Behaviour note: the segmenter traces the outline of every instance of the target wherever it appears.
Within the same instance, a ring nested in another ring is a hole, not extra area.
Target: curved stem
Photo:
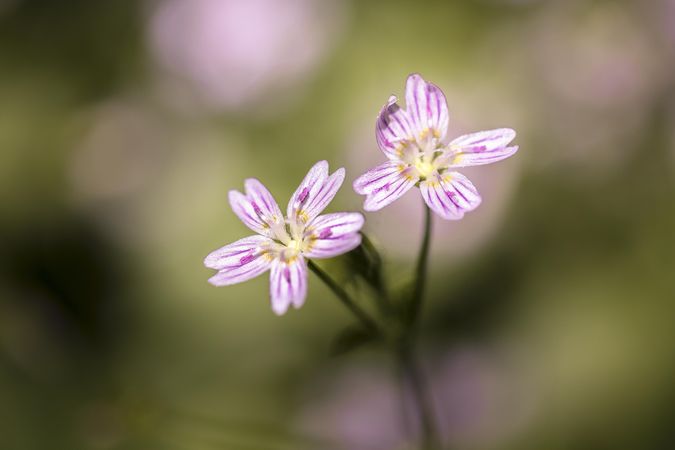
[[[415,282],[411,300],[411,306],[409,322],[409,326],[414,327],[416,323],[422,307],[426,284],[429,248],[432,226],[432,214],[430,209],[425,203],[424,207],[425,211],[425,222],[423,239],[419,253],[416,268]]]
[[[309,269],[329,287],[338,298],[361,322],[365,327],[381,335],[380,327],[377,324],[364,310],[360,308],[347,292],[334,280],[330,276],[311,260],[307,260]]]

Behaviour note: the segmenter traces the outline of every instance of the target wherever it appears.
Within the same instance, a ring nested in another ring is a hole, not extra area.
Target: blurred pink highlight
[[[523,381],[518,367],[509,367],[498,355],[486,350],[466,346],[441,356],[435,367],[428,363],[426,371],[430,379],[429,388],[433,396],[433,404],[439,433],[444,443],[463,448],[473,448],[503,443],[516,436],[533,418],[536,407],[534,400],[536,393]],[[386,450],[414,445],[419,433],[419,424],[414,417],[404,419],[404,404],[409,413],[410,397],[402,395],[398,380],[382,369],[360,367],[348,369],[313,388],[318,392],[308,392],[309,405],[300,415],[298,425],[302,432],[328,439],[338,449],[359,449]]]
[[[618,108],[631,108],[646,101],[655,84],[655,77],[659,76],[660,65],[654,44],[645,28],[636,20],[619,7],[610,6],[599,6],[587,10],[567,5],[550,7],[548,14],[544,14],[534,29],[535,38],[531,40],[535,49],[533,56],[538,69],[560,100],[573,103],[577,106],[599,109]]]
[[[160,65],[173,74],[190,82],[200,100],[214,107],[225,109],[237,109],[258,101],[277,90],[294,86],[305,79],[325,55],[342,20],[340,4],[332,1],[314,2],[310,0],[164,0],[151,17],[149,34],[150,48]]]

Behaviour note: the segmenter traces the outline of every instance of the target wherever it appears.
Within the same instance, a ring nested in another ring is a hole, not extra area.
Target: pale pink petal
[[[411,173],[406,164],[394,161],[388,161],[371,169],[356,179],[353,183],[353,188],[358,194],[365,195],[369,194],[400,177],[402,173]]]
[[[219,270],[218,273],[209,279],[210,283],[217,286],[222,286],[229,285],[245,281],[255,277],[269,269],[271,264],[271,259],[268,252],[269,246],[272,242],[269,238],[257,235],[241,239],[233,243],[212,252],[204,259],[204,266]]]
[[[309,258],[327,258],[336,256],[347,252],[357,247],[361,241],[361,236],[359,232],[364,223],[364,218],[362,214],[358,213],[335,213],[319,216],[310,223],[307,228],[306,234],[311,246],[309,250],[304,252],[304,255]]]
[[[452,172],[434,176],[420,183],[420,190],[424,200],[429,207],[441,217],[448,220],[457,220],[462,218],[465,212],[470,211],[478,207],[481,202],[481,198],[473,184],[464,176],[457,172]]]
[[[235,190],[229,191],[229,200],[232,210],[240,219],[244,224],[254,231],[263,235],[270,236],[274,225],[282,224],[284,220],[277,203],[267,189],[257,179],[247,179],[245,182],[246,195]]]
[[[407,78],[406,89],[406,104],[407,112],[412,122],[415,136],[418,140],[423,140],[428,136],[432,136],[441,141],[446,135],[448,124],[448,111],[446,98],[440,88],[432,83],[427,82],[418,74],[412,74]]]
[[[474,133],[458,137],[451,142],[448,147],[449,152],[444,156],[448,161],[448,165],[452,167],[461,167],[487,164],[499,161],[509,157],[518,151],[518,146],[507,146],[515,137],[516,133],[513,129],[504,128]]]
[[[409,117],[405,110],[401,109],[397,102],[396,96],[391,96],[380,112],[376,122],[376,139],[380,148],[389,159],[399,159],[402,148],[409,140],[413,140],[413,135]]]
[[[306,262],[303,257],[299,256],[288,261],[277,259],[272,263],[270,278],[270,290],[271,304],[273,311],[278,315],[283,315],[291,304],[296,308],[301,307],[306,297],[307,291],[307,267]]]
[[[355,180],[353,184],[354,189],[358,194],[367,195],[364,205],[365,211],[376,211],[389,204],[401,196],[411,188],[419,179],[414,170],[404,164],[393,161],[388,161],[370,170]]]
[[[325,161],[320,161],[312,167],[288,203],[287,212],[289,218],[294,218],[306,223],[320,214],[332,200],[341,186],[344,180],[345,172],[343,168],[336,170],[332,175],[328,176],[328,163]]]
[[[245,189],[247,197],[261,210],[263,217],[268,218],[272,218],[275,223],[279,220],[283,220],[283,216],[277,203],[271,193],[267,189],[259,180],[252,178],[245,180]]]
[[[417,181],[417,178],[412,178],[402,174],[400,174],[389,183],[385,184],[369,193],[364,202],[364,210],[369,211],[376,211],[388,205],[405,194],[408,190],[414,186]]]

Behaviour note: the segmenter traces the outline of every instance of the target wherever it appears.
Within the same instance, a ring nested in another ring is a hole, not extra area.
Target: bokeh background
[[[251,175],[263,180],[283,206],[311,164],[322,158],[348,169],[347,181],[330,210],[359,210],[361,201],[348,185],[381,157],[374,140],[374,116],[391,93],[402,95],[406,74],[417,71],[443,88],[450,104],[452,135],[497,127],[515,127],[521,151],[509,161],[466,171],[484,196],[483,206],[460,222],[435,223],[430,297],[424,316],[421,354],[434,391],[434,404],[446,442],[458,449],[667,449],[675,445],[675,73],[675,5],[674,1],[488,0],[457,1],[221,0],[94,1],[0,0],[0,449],[77,449],[414,449],[414,432],[406,426],[391,360],[377,345],[335,356],[333,339],[353,319],[314,277],[306,306],[279,318],[269,309],[266,277],[227,289],[210,287],[202,260],[209,251],[250,233],[227,207],[227,192]],[[366,229],[387,256],[387,273],[397,286],[408,282],[421,231],[422,206],[413,192],[379,214],[368,213]],[[343,281],[345,257],[323,265]]]

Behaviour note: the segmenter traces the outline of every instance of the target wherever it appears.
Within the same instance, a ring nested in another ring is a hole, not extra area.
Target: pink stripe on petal
[[[433,136],[442,141],[446,134],[448,125],[448,111],[446,99],[441,89],[432,83],[427,82],[418,74],[414,73],[409,76],[406,83],[406,107],[412,123],[414,134],[421,146],[424,141]]]
[[[339,168],[331,175],[328,178],[315,195],[313,196],[308,195],[305,201],[304,209],[307,215],[308,221],[319,215],[328,205],[333,199],[344,182],[345,174],[344,168]]]
[[[406,170],[406,165],[393,161],[388,161],[371,169],[367,172],[356,179],[353,184],[353,188],[358,194],[365,195],[369,194],[381,188],[387,184],[390,184],[401,177],[402,172]]]
[[[413,136],[411,123],[407,113],[398,105],[396,96],[391,96],[388,101],[381,110],[376,121],[376,139],[379,147],[384,152],[386,156],[392,159],[399,159],[396,151],[398,147],[404,143],[404,141],[411,140]]]
[[[492,130],[479,132],[461,136],[450,143],[445,158],[447,158],[449,166],[454,167],[462,167],[488,164],[508,158],[517,152],[518,146],[506,147],[515,138],[516,134],[514,130],[506,128]]]
[[[369,191],[364,202],[364,210],[369,211],[376,211],[388,205],[406,193],[409,189],[413,187],[418,180],[417,178],[411,178],[399,172],[383,180],[378,180],[377,185],[378,187]]]
[[[261,253],[271,241],[269,238],[258,235],[254,235],[236,241],[210,253],[204,260],[204,264],[206,267],[219,270],[240,265],[240,260],[247,255]]]
[[[325,161],[320,161],[312,167],[288,203],[287,212],[289,218],[294,218],[304,221],[309,221],[321,213],[332,200],[343,183],[345,175],[345,169],[341,168],[335,171],[332,175],[328,176],[328,163]]]
[[[440,142],[444,139],[447,132],[449,117],[447,102],[444,94],[440,88],[431,83],[427,83],[426,86],[427,104],[428,118],[428,127],[436,131],[438,135],[437,138]]]
[[[228,195],[231,208],[241,221],[250,229],[260,234],[266,234],[267,232],[265,221],[261,216],[261,212],[247,196],[235,190],[231,190]]]
[[[217,286],[224,286],[246,281],[255,277],[266,271],[270,268],[271,262],[270,258],[266,254],[266,246],[272,243],[268,238],[261,236],[251,236],[237,241],[212,252],[205,258],[204,263],[207,267],[219,270],[220,271],[209,279],[210,283]]]
[[[307,267],[306,262],[303,257],[298,257],[290,261],[275,260],[272,264],[270,278],[270,290],[271,306],[276,315],[283,315],[291,304],[296,308],[302,307],[305,300],[307,292]]]
[[[310,196],[314,197],[321,188],[328,177],[328,161],[319,161],[311,168],[290,199],[287,208],[287,215],[289,218],[295,216],[298,211],[302,209],[307,202]]]
[[[361,243],[361,235],[358,233],[353,233],[327,239],[320,239],[315,241],[310,251],[304,254],[309,258],[321,259],[334,257],[348,252],[358,247]]]
[[[477,208],[481,202],[481,198],[473,184],[464,176],[456,171],[438,176],[432,179],[424,181],[420,183],[420,190],[423,197],[428,206],[441,217],[447,220],[457,220],[462,218],[465,212],[471,211]]]
[[[259,180],[252,178],[245,180],[245,189],[247,197],[254,203],[254,208],[260,211],[268,224],[277,222],[283,220],[283,216],[277,203],[272,195],[264,185]]]
[[[311,246],[310,250],[304,253],[308,258],[324,258],[333,257],[347,252],[357,247],[361,241],[361,237],[358,232],[362,227],[364,223],[364,218],[362,214],[358,213],[334,213],[317,217],[308,227],[309,235]]]
[[[255,179],[246,179],[245,186],[246,195],[235,190],[229,191],[229,200],[232,210],[247,227],[260,234],[270,236],[272,225],[276,224],[283,223],[284,219],[276,202],[270,193],[261,182]]]
[[[447,220],[457,220],[462,218],[463,214],[457,207],[441,190],[439,185],[434,184],[428,180],[420,182],[420,192],[426,204],[439,216]]]
[[[413,125],[415,135],[419,135],[426,127],[428,115],[427,110],[427,99],[425,89],[425,83],[421,75],[414,73],[409,75],[406,82],[406,105],[407,111],[410,117]]]

